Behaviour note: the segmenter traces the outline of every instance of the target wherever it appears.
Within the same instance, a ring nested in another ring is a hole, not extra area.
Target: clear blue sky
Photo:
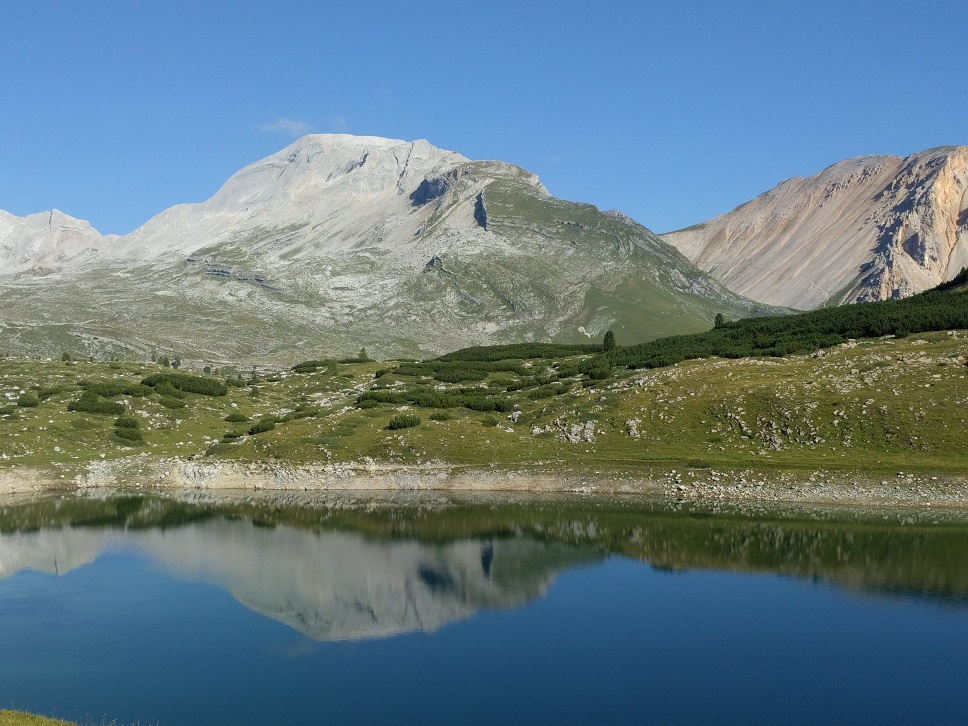
[[[938,145],[968,144],[968,5],[963,0],[764,2],[665,0],[561,2],[520,0],[341,2],[126,0],[2,0],[0,7],[0,208],[19,215],[55,208],[90,221],[102,232],[126,233],[173,203],[204,201],[236,170],[283,147],[303,131],[352,133],[427,140],[475,159],[503,159],[536,172],[554,195],[622,211],[658,232],[678,228],[721,214],[793,175],[809,175],[842,158],[876,153],[905,154]]]

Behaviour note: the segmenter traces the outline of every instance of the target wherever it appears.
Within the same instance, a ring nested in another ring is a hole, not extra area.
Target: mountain
[[[29,271],[35,275],[40,275],[71,264],[74,260],[87,259],[96,254],[100,245],[105,241],[109,242],[115,237],[103,237],[88,222],[76,219],[56,210],[34,214],[21,218],[0,210],[0,274],[9,276]]]
[[[842,161],[809,178],[793,178],[728,213],[707,222],[660,236],[734,292],[766,303],[804,309],[853,302],[906,297],[952,279],[968,262],[968,146],[935,148],[903,158],[895,156],[869,156]]]
[[[210,362],[279,363],[357,352],[362,345],[378,356],[424,356],[470,345],[525,341],[588,341],[613,327],[622,343],[708,328],[717,312],[734,318],[773,310],[733,294],[644,227],[622,215],[552,197],[532,173],[500,161],[474,161],[426,143],[341,135],[311,135],[237,173],[207,202],[171,207],[126,236],[101,236],[86,223],[54,211],[24,218],[0,216],[0,353],[144,356],[153,352]]]

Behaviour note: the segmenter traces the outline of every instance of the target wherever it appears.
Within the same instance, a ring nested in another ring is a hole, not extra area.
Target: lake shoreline
[[[94,461],[78,469],[27,467],[0,469],[0,503],[46,494],[101,491],[241,492],[353,492],[363,495],[390,492],[460,494],[491,493],[526,494],[639,495],[694,502],[720,502],[858,506],[884,508],[934,508],[968,510],[968,476],[914,474],[898,472],[893,475],[824,471],[686,469],[654,467],[648,470],[584,470],[566,467],[551,471],[547,465],[512,469],[463,467],[440,462],[400,465],[367,460],[355,463],[295,465],[273,462],[212,462],[173,458],[160,459],[143,455],[108,461]]]

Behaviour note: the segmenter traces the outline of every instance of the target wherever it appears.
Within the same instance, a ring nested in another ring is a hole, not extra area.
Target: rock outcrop
[[[894,156],[863,157],[840,162],[809,178],[793,178],[726,214],[699,225],[660,236],[734,292],[765,303],[805,309],[840,303],[906,297],[952,279],[968,262],[968,146],[935,148],[903,158]]]

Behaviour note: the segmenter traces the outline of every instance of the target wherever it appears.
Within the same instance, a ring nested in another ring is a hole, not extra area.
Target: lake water
[[[226,724],[592,722],[681,723],[968,723],[968,524],[961,516],[924,513],[702,509],[632,499],[448,500],[437,498],[355,502],[345,497],[299,503],[246,501],[192,504],[155,496],[52,499],[0,508],[0,705],[89,723]]]

